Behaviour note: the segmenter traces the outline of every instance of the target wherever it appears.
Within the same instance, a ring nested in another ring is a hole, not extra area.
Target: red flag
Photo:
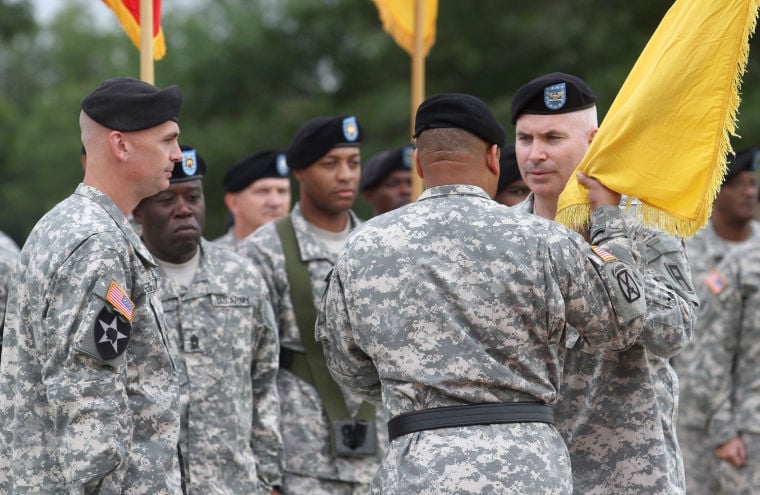
[[[139,50],[140,44],[140,0],[102,0],[116,15],[126,34]],[[160,60],[166,54],[166,48],[164,35],[160,24],[161,16],[161,0],[152,0],[153,8],[153,54],[155,60]]]

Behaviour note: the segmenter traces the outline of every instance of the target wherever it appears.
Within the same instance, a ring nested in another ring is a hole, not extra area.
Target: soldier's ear
[[[416,171],[420,178],[424,178],[424,176],[422,168],[420,164],[418,153],[418,149],[417,151],[416,147],[413,153],[413,157],[415,168]]]
[[[498,145],[494,144],[487,148],[486,155],[486,164],[489,170],[495,174],[498,177],[500,173],[500,164],[499,160],[500,156],[500,149]]]

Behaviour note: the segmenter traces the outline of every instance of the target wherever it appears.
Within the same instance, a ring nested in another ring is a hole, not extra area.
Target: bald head
[[[415,142],[417,149],[417,162],[419,174],[424,178],[426,188],[442,185],[459,184],[477,185],[487,191],[492,197],[495,193],[498,180],[499,168],[499,149],[497,145],[489,145],[480,138],[469,132],[458,128],[441,128],[427,130],[418,136]]]
[[[81,111],[79,117],[79,123],[81,134],[81,140],[85,150],[89,156],[98,156],[102,154],[102,150],[107,144],[107,136],[111,131],[96,122],[83,111]]]
[[[482,155],[487,150],[488,146],[485,142],[476,136],[464,130],[456,128],[442,128],[440,129],[431,129],[419,135],[415,142],[417,148],[420,161],[423,166],[429,163],[452,156],[465,156]]]

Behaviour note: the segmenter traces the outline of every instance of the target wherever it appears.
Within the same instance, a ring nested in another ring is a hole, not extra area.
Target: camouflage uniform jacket
[[[731,252],[716,269],[708,275],[699,289],[701,304],[699,312],[700,331],[695,337],[695,348],[699,349],[685,365],[681,378],[686,392],[682,398],[682,406],[693,412],[689,418],[695,421],[693,426],[707,427],[713,445],[718,446],[744,432],[760,434],[760,374],[757,367],[760,356],[760,239],[754,238],[742,247]]]
[[[690,340],[696,316],[697,299],[692,285],[690,271],[681,241],[667,234],[636,226],[632,213],[627,216],[629,231],[642,257],[647,310],[644,320],[644,327],[635,344],[623,352],[595,351],[574,331],[568,332],[560,398],[555,412],[560,430],[568,446],[573,467],[574,491],[579,494],[597,494],[684,493],[683,463],[675,432],[678,398],[678,379],[668,360],[680,352]],[[533,213],[533,194],[514,208]]]
[[[168,343],[153,259],[112,201],[96,189],[80,183],[75,193],[48,212],[36,225],[22,250],[16,276],[8,298],[5,341],[0,368],[0,417],[5,425],[0,436],[0,493],[31,493],[176,494],[181,493],[177,449],[180,424],[178,375]]]
[[[331,454],[330,435],[330,425],[316,389],[285,369],[280,369],[278,376],[278,386],[281,408],[281,430],[285,447],[285,470],[305,476],[352,482],[369,483],[377,470],[379,460],[375,457],[352,458],[348,457],[336,457]],[[281,348],[304,352],[290,296],[283,251],[274,222],[264,225],[238,243],[237,248],[240,253],[251,259],[262,274],[267,283],[278,327]],[[307,263],[314,303],[317,308],[326,285],[326,278],[334,263],[334,257],[314,234],[301,212],[299,203],[290,212],[302,260]],[[353,414],[362,402],[356,397],[348,394],[346,403]],[[353,212],[349,212],[353,228],[360,222]]]
[[[728,253],[734,249],[742,246],[747,241],[735,242],[725,240],[716,233],[711,220],[692,237],[686,241],[686,248],[688,259],[692,272],[695,287],[702,287],[705,278],[712,268],[717,267],[724,257]],[[750,223],[751,229],[750,239],[760,238],[760,222],[754,220]]]
[[[188,494],[231,494],[256,493],[261,479],[260,493],[269,495],[272,486],[281,484],[282,440],[279,431],[279,403],[276,386],[279,351],[275,322],[264,281],[249,261],[229,250],[201,240],[200,265],[189,288],[183,288],[164,275],[160,279],[159,284],[169,332],[178,348],[180,377],[181,415],[180,445]]]
[[[237,242],[234,233],[232,226],[226,233],[219,237],[211,241],[211,243],[221,247],[224,247],[231,250],[235,250]]]
[[[693,274],[694,286],[701,291],[705,286],[704,282],[710,271],[718,266],[728,253],[740,248],[748,243],[760,239],[760,222],[752,220],[751,225],[751,234],[748,240],[739,242],[726,241],[716,233],[711,221],[691,238],[686,241],[687,256]],[[682,353],[672,359],[672,363],[678,374],[679,378],[686,374],[702,351],[699,344],[701,340],[695,337]],[[705,411],[693,409],[682,403],[679,407],[678,424],[683,427],[700,428],[705,428]],[[691,380],[681,386],[681,399],[690,394]],[[705,331],[701,318],[697,318],[695,332],[697,336]],[[701,388],[702,384],[692,384]]]
[[[5,312],[6,301],[11,278],[19,254],[19,250],[15,243],[6,235],[0,231],[0,355],[2,350],[3,323],[3,319]]]
[[[321,308],[316,330],[335,380],[371,399],[381,400],[391,415],[444,406],[501,402],[538,402],[553,405],[557,402],[561,367],[560,354],[567,329],[577,327],[591,344],[620,351],[631,345],[640,330],[645,307],[631,243],[618,208],[600,208],[594,212],[595,240],[616,257],[606,260],[577,234],[553,222],[507,208],[491,200],[483,190],[474,186],[440,186],[425,191],[417,202],[367,221],[351,236],[334,269]],[[485,456],[491,460],[496,452],[510,453],[488,469],[472,469],[463,483],[481,485],[485,493],[499,493],[497,479],[508,471],[525,469],[524,479],[509,492],[530,494],[551,492],[554,465],[568,454],[555,428],[539,423],[523,423],[519,439],[499,434],[487,440]],[[466,446],[467,438],[480,435],[482,426],[446,430],[446,447],[434,448],[438,430],[405,435],[392,442],[387,460],[396,457],[396,464],[386,462],[375,483],[387,483],[382,478],[401,480],[398,487],[381,487],[381,493],[415,493],[431,470],[446,478],[448,468],[479,461],[480,454]],[[403,459],[418,449],[429,449],[430,465],[422,470],[411,468]],[[533,450],[548,443],[553,450],[544,470],[530,473],[531,459],[544,455]],[[452,478],[424,493],[458,493]],[[526,466],[518,466],[511,458],[526,459]]]

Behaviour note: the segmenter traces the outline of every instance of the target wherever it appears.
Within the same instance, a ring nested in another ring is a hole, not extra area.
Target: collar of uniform
[[[86,184],[80,183],[76,189],[75,194],[85,197],[93,201],[106,211],[116,224],[133,247],[137,254],[152,267],[157,267],[153,257],[141,241],[133,229],[130,225],[128,220],[109,197],[99,190]]]
[[[433,187],[426,190],[422,193],[418,199],[418,201],[422,201],[433,198],[445,196],[458,195],[478,196],[488,200],[492,200],[482,188],[473,185],[459,184],[455,184],[453,185],[445,185]]]
[[[327,250],[325,245],[314,235],[312,229],[308,228],[307,221],[301,212],[300,202],[296,204],[291,212],[291,216],[302,261],[306,262],[316,260],[325,259],[334,264],[336,260],[335,257]],[[352,210],[349,210],[349,220],[351,223],[351,232],[361,223],[361,221]]]

